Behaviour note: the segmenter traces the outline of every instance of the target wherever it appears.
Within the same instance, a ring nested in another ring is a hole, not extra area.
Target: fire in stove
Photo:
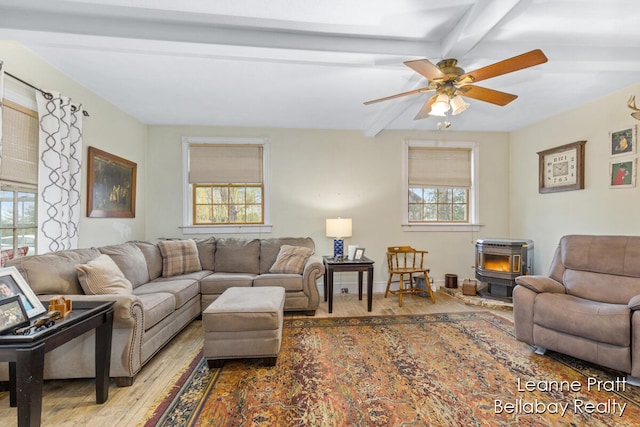
[[[488,284],[484,296],[510,300],[512,296],[512,291],[515,284],[515,278],[521,275],[533,274],[533,241],[518,239],[478,239],[476,243],[476,278]]]

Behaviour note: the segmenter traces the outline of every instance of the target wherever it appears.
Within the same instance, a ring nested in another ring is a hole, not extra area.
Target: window
[[[268,162],[268,144],[264,139],[206,138],[184,137],[183,146],[185,189],[185,215],[183,228],[185,233],[214,232],[269,231],[269,213],[268,206],[268,175],[266,166]]]
[[[435,230],[442,230],[442,226],[448,226],[452,229],[465,229],[477,223],[477,188],[473,185],[476,181],[478,148],[476,143],[433,142],[423,141],[408,141],[405,145],[405,184],[404,223],[405,229],[424,230],[433,225]]]
[[[194,225],[231,224],[263,224],[263,208],[262,203],[263,185],[227,184],[193,184],[194,194]]]
[[[36,254],[37,217],[38,145],[38,116],[36,112],[7,100],[3,100],[2,111],[2,160],[0,164],[0,249],[16,254],[19,248],[27,248],[28,254]]]

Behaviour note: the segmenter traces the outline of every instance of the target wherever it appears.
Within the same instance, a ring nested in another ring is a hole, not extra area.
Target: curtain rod
[[[48,100],[54,99],[52,94],[41,89],[25,81],[10,73],[6,71],[4,73],[10,77],[35,90],[39,92]],[[83,114],[86,118],[90,116],[88,111],[87,110],[83,110]],[[75,109],[77,107],[72,106],[72,109]]]

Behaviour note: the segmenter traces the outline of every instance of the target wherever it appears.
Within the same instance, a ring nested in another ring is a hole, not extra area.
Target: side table
[[[86,332],[95,328],[96,403],[100,404],[108,400],[110,360],[113,322],[113,301],[90,302],[74,300],[72,312],[65,317],[56,321],[53,326],[27,335],[0,335],[0,361],[9,362],[10,407],[17,407],[18,426],[39,426],[41,422],[42,400],[45,354]]]
[[[365,257],[359,260],[350,260],[346,259],[340,260],[336,260],[331,256],[323,256],[323,261],[325,266],[324,285],[324,298],[328,303],[328,312],[332,314],[333,304],[333,276],[334,272],[358,272],[358,292],[359,300],[362,300],[363,284],[363,273],[367,271],[367,309],[370,313],[372,310],[373,279],[373,267],[374,261]]]

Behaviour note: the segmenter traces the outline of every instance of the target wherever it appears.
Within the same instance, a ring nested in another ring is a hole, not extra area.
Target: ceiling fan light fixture
[[[461,113],[468,109],[470,105],[469,103],[465,102],[463,98],[459,95],[455,95],[450,101],[451,106],[452,110],[452,115],[456,115]]]
[[[449,97],[445,94],[439,94],[434,102],[431,107],[431,112],[430,110],[429,115],[438,116],[445,116],[450,107],[449,102]]]

